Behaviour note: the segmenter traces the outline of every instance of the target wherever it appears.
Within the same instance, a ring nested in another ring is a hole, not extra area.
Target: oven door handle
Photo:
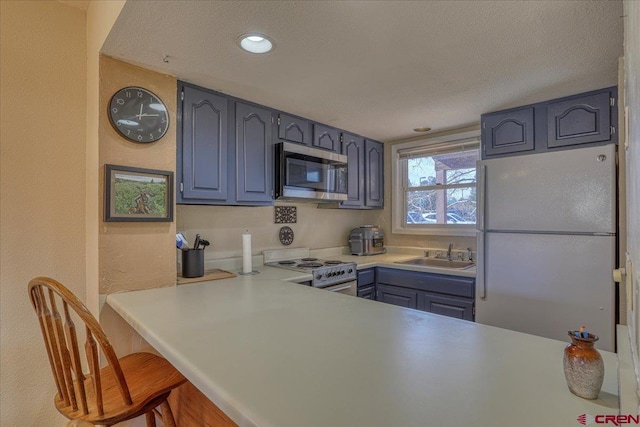
[[[344,290],[350,289],[352,285],[352,284],[341,285],[339,284],[337,285],[329,286],[324,288],[324,290],[327,290],[333,292],[338,292]]]

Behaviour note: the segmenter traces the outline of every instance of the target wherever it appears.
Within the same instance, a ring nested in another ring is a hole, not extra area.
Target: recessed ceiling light
[[[431,130],[431,128],[429,127],[419,127],[412,129],[416,132],[427,132]]]
[[[266,36],[262,34],[256,33],[243,34],[239,39],[239,44],[242,49],[248,52],[261,54],[266,53],[272,50],[273,46],[273,42]]]

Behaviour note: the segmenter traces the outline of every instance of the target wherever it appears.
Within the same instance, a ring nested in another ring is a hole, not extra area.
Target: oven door
[[[352,296],[357,296],[357,281],[348,281],[350,282],[345,282],[338,284],[322,288],[321,289],[344,294]]]

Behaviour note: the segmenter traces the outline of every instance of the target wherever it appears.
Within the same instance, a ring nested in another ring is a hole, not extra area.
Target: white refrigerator
[[[598,348],[614,352],[615,330],[615,285],[612,278],[616,249],[616,145],[609,145],[546,153],[478,161],[478,203],[476,322],[566,341],[568,331],[585,325],[588,331],[599,336]]]

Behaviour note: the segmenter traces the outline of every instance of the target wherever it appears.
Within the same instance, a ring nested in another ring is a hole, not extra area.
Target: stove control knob
[[[350,268],[348,271],[348,273],[352,273],[353,271],[354,270]]]
[[[318,280],[322,279],[322,275],[320,274],[319,273],[316,277],[317,281]]]

